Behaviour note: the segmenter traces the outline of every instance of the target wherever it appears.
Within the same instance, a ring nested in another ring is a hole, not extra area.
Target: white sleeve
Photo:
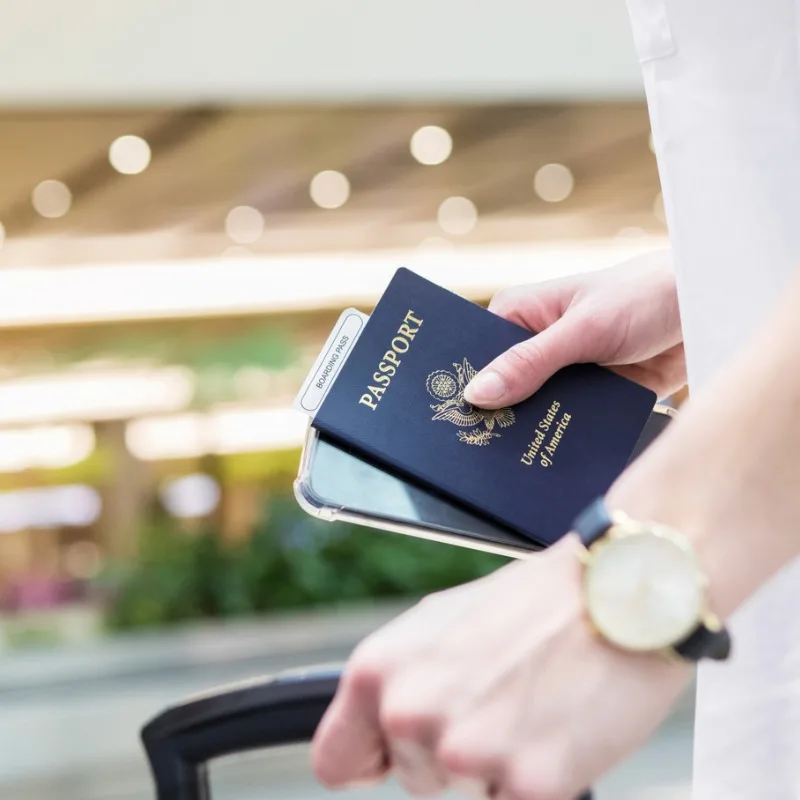
[[[671,242],[675,257],[691,390],[697,391],[735,353],[768,314],[800,262],[800,0],[627,0],[648,102]],[[695,800],[798,800],[800,796],[800,565],[789,566],[730,621],[735,649],[732,663],[700,666],[695,733]],[[757,435],[758,420],[742,420]]]

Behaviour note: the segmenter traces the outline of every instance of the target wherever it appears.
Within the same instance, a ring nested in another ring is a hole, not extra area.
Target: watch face
[[[639,533],[606,539],[593,553],[585,577],[585,590],[588,611],[593,623],[600,633],[612,642],[626,649],[640,651],[656,650],[678,643],[697,626],[703,606],[704,584],[692,551],[679,536],[669,530],[648,530]]]

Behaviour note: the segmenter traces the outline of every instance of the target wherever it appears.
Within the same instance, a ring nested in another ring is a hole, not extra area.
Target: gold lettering
[[[560,407],[560,403],[558,401],[554,401],[551,405],[542,421],[540,421],[539,426],[540,430],[548,431],[555,419],[556,413]]]
[[[534,438],[530,443],[527,450],[523,455],[521,459],[521,462],[528,466],[532,465],[541,445],[544,440],[544,434],[540,431],[534,431]]]
[[[376,410],[379,403],[402,362],[398,355],[409,352],[411,342],[419,331],[424,319],[415,316],[413,310],[408,310],[403,320],[391,341],[391,348],[385,352],[372,378],[375,385],[368,386],[368,393],[363,394],[359,400],[359,404],[365,405],[372,410]]]
[[[392,341],[392,347],[396,352],[403,353],[407,352],[410,348],[410,344],[409,340],[404,337],[400,336],[396,336]]]
[[[395,365],[395,367],[399,367],[401,360],[397,358],[397,354],[392,350],[385,352],[383,358],[383,362],[391,363]]]
[[[541,466],[547,468],[553,465],[556,448],[563,438],[568,425],[572,418],[571,414],[564,412],[556,423],[557,414],[561,407],[559,401],[554,401],[548,409],[543,419],[538,423],[534,433],[534,438],[521,458],[521,463],[528,466],[532,465],[537,457]],[[552,430],[549,441],[545,444],[545,431]]]
[[[407,338],[412,341],[419,329],[418,328],[412,329],[408,325],[402,324],[398,330],[398,334]]]

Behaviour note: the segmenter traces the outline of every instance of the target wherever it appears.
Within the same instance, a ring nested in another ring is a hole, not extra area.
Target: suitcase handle
[[[217,688],[206,694],[195,696],[165,710],[146,723],[140,732],[155,784],[157,800],[211,800],[207,762],[219,757],[245,751],[311,741],[320,721],[337,690],[342,670],[337,666],[285,672],[274,676]],[[586,792],[579,800],[592,800],[592,792]]]
[[[157,800],[210,800],[207,763],[214,758],[245,751],[310,741],[326,709],[335,695],[341,674],[340,667],[287,672],[254,681],[220,687],[206,694],[191,698],[158,714],[141,729],[141,737],[155,783]]]

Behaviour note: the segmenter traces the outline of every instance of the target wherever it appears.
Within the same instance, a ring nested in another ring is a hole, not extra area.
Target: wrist
[[[578,515],[573,526],[583,548],[581,557],[583,599],[590,624],[598,634],[619,649],[639,653],[661,654],[671,660],[694,662],[701,659],[725,660],[729,657],[731,646],[730,637],[724,625],[709,605],[707,577],[688,538],[675,528],[649,520],[635,519],[618,509],[609,508],[606,498],[597,498]]]

